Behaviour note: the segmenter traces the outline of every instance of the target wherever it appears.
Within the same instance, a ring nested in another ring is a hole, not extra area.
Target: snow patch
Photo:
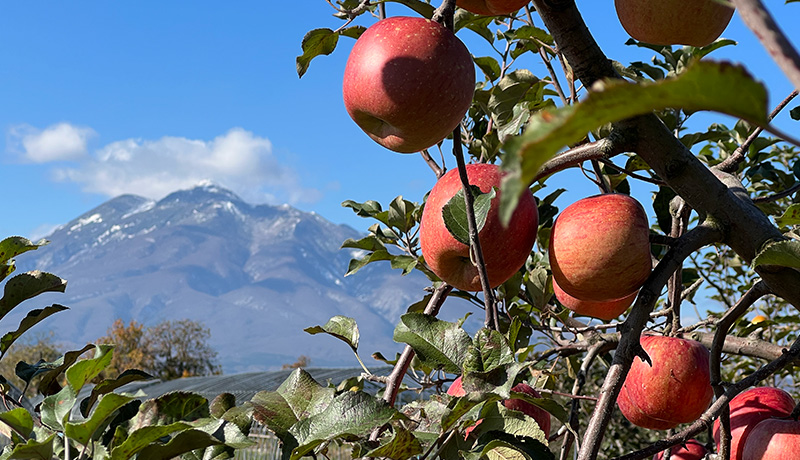
[[[97,223],[102,223],[103,221],[102,217],[98,212],[88,217],[84,218],[78,220],[78,223],[74,224],[69,230],[70,232],[75,231],[79,229],[83,226],[88,224]]]

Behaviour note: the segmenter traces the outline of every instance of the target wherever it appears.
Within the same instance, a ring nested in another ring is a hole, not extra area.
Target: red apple
[[[502,174],[499,166],[491,164],[470,164],[465,167],[470,184],[479,187],[482,192],[487,193],[495,186],[498,195],[493,199],[483,227],[478,234],[491,287],[495,287],[506,281],[523,266],[530,253],[536,238],[538,227],[538,209],[533,195],[527,192],[522,195],[507,227],[503,226],[499,218],[500,186]],[[462,187],[457,169],[452,169],[439,179],[429,194],[421,219],[420,244],[425,260],[433,272],[448,284],[465,291],[482,291],[477,269],[471,261],[468,246],[455,239],[445,225],[441,210]]]
[[[703,445],[692,438],[691,440],[687,441],[685,446],[672,446],[671,451],[670,460],[701,460],[705,458],[707,451]],[[664,452],[660,452],[653,457],[653,460],[663,460],[664,456]]]
[[[728,25],[734,12],[733,8],[712,0],[615,0],[616,12],[623,27],[635,40],[657,45],[671,45],[680,44],[700,47],[708,45],[717,39]]]
[[[475,82],[474,64],[467,48],[452,32],[434,21],[417,17],[392,17],[380,21],[368,28],[358,39],[349,56],[343,77],[343,97],[346,110],[355,122],[374,140],[388,149],[403,153],[412,153],[431,147],[445,138],[460,123],[471,104]]]
[[[549,413],[543,409],[535,405],[519,399],[504,399],[503,404],[507,409],[519,411],[533,418],[544,433],[545,440],[549,437],[551,425],[551,417]],[[513,392],[524,393],[535,398],[541,398],[541,395],[532,387],[524,383],[520,383],[511,388]]]
[[[742,458],[749,460],[781,460],[796,459],[800,454],[800,420],[770,418],[760,422],[753,427],[744,445]]]
[[[774,417],[788,417],[795,405],[794,401],[790,395],[781,389],[770,387],[756,387],[739,394],[732,399],[729,404],[730,412],[731,444],[730,460],[750,460],[743,453],[746,442],[754,428],[759,422]],[[719,421],[715,420],[713,431],[714,438],[718,447],[720,442]]]
[[[641,345],[652,361],[652,366],[636,357],[619,394],[617,402],[621,412],[632,424],[645,428],[663,430],[672,428],[680,424],[695,421],[705,410],[713,398],[713,390],[710,383],[709,354],[708,350],[698,342],[673,337],[659,336],[641,336]]]
[[[466,10],[476,14],[485,15],[507,15],[516,12],[529,3],[529,0],[457,0],[456,5]]]
[[[627,310],[632,305],[639,291],[635,291],[626,297],[619,299],[608,301],[593,301],[581,300],[566,293],[557,283],[554,278],[553,283],[554,294],[557,300],[565,307],[579,315],[597,318],[607,321],[616,318]]]
[[[522,400],[513,398],[504,400],[503,403],[507,409],[519,411],[533,418],[537,423],[544,433],[546,439],[549,437],[551,425],[550,414],[542,408]],[[446,393],[451,396],[460,397],[466,395],[462,383],[462,377],[460,376],[453,381]],[[535,389],[524,383],[520,383],[511,388],[513,392],[524,393],[536,398],[542,397]],[[469,436],[474,429],[483,421],[479,420],[472,426],[468,427],[465,433],[465,438]]]
[[[551,231],[549,258],[554,279],[563,290],[571,296],[582,300],[605,301],[620,299],[629,296],[640,288],[651,272],[652,267],[649,238],[649,228],[645,210],[635,199],[623,194],[603,194],[582,199],[565,208],[557,218]]]

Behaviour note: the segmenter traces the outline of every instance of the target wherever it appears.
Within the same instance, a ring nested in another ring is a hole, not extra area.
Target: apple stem
[[[612,193],[611,187],[602,171],[599,161],[596,158],[591,160],[592,167],[596,177],[598,185],[602,193]]]

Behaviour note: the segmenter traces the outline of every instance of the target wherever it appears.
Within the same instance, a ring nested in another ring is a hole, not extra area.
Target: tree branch
[[[800,90],[800,55],[787,38],[760,0],[731,0],[734,6],[744,22],[756,36],[769,54],[790,81],[796,90]]]

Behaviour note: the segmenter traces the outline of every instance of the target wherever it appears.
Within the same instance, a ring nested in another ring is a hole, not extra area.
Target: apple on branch
[[[618,406],[623,415],[633,424],[644,428],[664,430],[696,420],[710,404],[714,394],[710,383],[709,352],[700,342],[673,337],[645,335],[641,337],[641,345],[652,362],[652,366],[637,356],[634,361],[620,391],[617,401]]]
[[[499,188],[501,184],[502,174],[500,166],[492,164],[467,164],[466,169],[469,182],[483,193],[495,193],[484,213],[485,220],[478,233],[490,286],[495,287],[505,282],[525,264],[536,239],[538,228],[538,210],[534,195],[529,192],[523,193],[508,225],[504,227],[499,217],[500,195]],[[454,206],[463,205],[462,183],[457,169],[452,169],[440,178],[431,191],[424,206],[420,227],[420,244],[424,258],[431,270],[445,282],[459,289],[467,291],[482,291],[477,269],[471,260],[468,240],[459,241],[449,229],[445,219],[446,206],[452,201]],[[453,219],[449,225],[461,225],[466,228],[466,220]]]
[[[472,13],[483,15],[507,15],[516,12],[529,3],[529,0],[457,0],[456,5]]]
[[[420,17],[392,17],[380,21],[370,27],[359,37],[349,56],[343,77],[343,96],[345,108],[353,120],[374,140],[388,149],[402,153],[412,153],[431,147],[446,138],[461,121],[471,104],[475,83],[475,70],[471,56],[465,45],[452,32],[436,22]]]
[[[503,404],[507,409],[519,411],[533,418],[542,430],[545,438],[549,438],[551,426],[551,417],[549,413],[543,409],[526,401],[519,399],[512,398],[503,400]],[[462,375],[455,379],[447,390],[447,394],[451,396],[460,397],[465,396],[466,392],[463,388]],[[520,383],[511,388],[511,392],[523,393],[531,396],[535,398],[541,398],[541,394],[528,384],[524,383]],[[466,439],[483,420],[478,420],[475,424],[467,428],[465,435]]]
[[[605,301],[600,301],[582,300],[569,295],[557,283],[553,278],[553,288],[556,299],[565,307],[578,315],[593,317],[607,321],[617,318],[621,314],[625,312],[633,303],[638,295],[638,291],[620,299]]]
[[[656,45],[689,45],[699,47],[707,46],[718,39],[731,20],[734,10],[733,8],[715,0],[614,0],[618,17],[623,27],[630,36],[639,41]]]
[[[565,208],[557,218],[552,228],[549,249],[549,258],[554,281],[570,296],[586,301],[607,301],[620,299],[630,296],[640,288],[652,270],[648,223],[645,211],[639,202],[627,195],[614,193],[598,195],[582,199]]]
[[[769,418],[760,422],[753,427],[744,445],[742,458],[750,460],[785,460],[798,458],[800,454],[800,421],[792,419]]]
[[[686,442],[685,446],[673,446],[670,451],[671,453],[670,460],[703,460],[708,452],[705,446],[694,439],[691,439]],[[663,460],[664,456],[664,452],[660,452],[653,457],[653,460]]]
[[[772,387],[756,387],[736,395],[729,403],[731,440],[730,455],[730,460],[742,460],[751,458],[744,455],[745,446],[755,426],[765,420],[775,417],[789,417],[795,405],[793,398],[783,390]],[[720,444],[720,425],[719,420],[714,420],[713,435],[718,448]]]

